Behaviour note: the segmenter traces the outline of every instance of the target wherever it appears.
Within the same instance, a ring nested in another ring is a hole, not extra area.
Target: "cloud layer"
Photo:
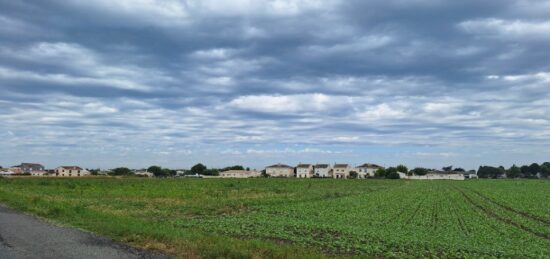
[[[44,0],[40,1],[3,1],[0,5],[0,135],[4,147],[0,149],[0,164],[6,166],[24,161],[41,161],[50,166],[77,163],[87,167],[125,165],[138,167],[153,164],[183,168],[200,161],[216,167],[236,163],[259,168],[273,162],[374,162],[385,164],[405,163],[409,165],[439,166],[451,164],[474,168],[481,164],[508,164],[548,160],[550,141],[550,27],[550,2],[525,0],[448,2],[436,0],[401,1],[281,0],[220,2],[187,0],[79,1]]]

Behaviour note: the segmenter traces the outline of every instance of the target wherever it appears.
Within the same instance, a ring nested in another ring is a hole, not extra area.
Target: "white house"
[[[465,180],[466,178],[464,174],[465,173],[453,172],[446,172],[434,170],[433,170],[422,176],[416,175],[409,176],[403,173],[399,173],[401,179],[418,180]]]
[[[137,176],[144,177],[154,177],[154,174],[150,172],[146,171],[137,171],[133,173]]]
[[[351,168],[349,164],[335,164],[332,171],[333,171],[333,178],[338,179],[344,179],[349,178],[349,173],[351,170]]]
[[[222,178],[247,178],[260,177],[261,175],[261,173],[255,170],[251,171],[247,170],[227,170],[229,171],[225,171],[221,172],[219,176]]]
[[[42,171],[34,170],[36,171],[32,171],[31,174],[30,172],[31,176],[37,176],[41,177],[44,176],[48,176],[48,173],[46,171]]]
[[[294,168],[290,166],[282,164],[278,163],[280,164],[277,164],[266,167],[266,174],[272,177],[293,177],[294,175]]]
[[[313,167],[313,165],[309,164],[298,164],[296,168],[296,177],[299,178],[308,178],[312,177],[314,172]]]
[[[362,165],[356,167],[355,170],[358,174],[358,178],[362,178],[363,179],[369,177],[374,177],[376,172],[379,168],[383,168],[381,166],[374,164],[366,163]]]
[[[77,177],[90,175],[90,172],[77,166],[61,166],[55,169],[55,171],[54,176],[63,177]]]
[[[331,177],[332,169],[330,165],[328,164],[316,164],[314,167],[314,176],[317,177],[326,178]]]

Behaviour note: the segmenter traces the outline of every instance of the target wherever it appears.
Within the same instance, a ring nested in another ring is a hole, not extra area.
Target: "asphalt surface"
[[[99,258],[104,259],[115,258],[119,259],[132,258],[169,258],[161,254],[134,248],[121,243],[115,242],[109,239],[76,229],[51,225],[35,217],[20,213],[0,205],[0,258],[18,259],[21,258],[53,258],[57,259],[66,258]]]

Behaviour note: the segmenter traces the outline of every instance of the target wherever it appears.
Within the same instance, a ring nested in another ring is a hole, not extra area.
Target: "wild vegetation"
[[[15,179],[0,179],[0,203],[56,221],[96,232],[137,246],[160,250],[185,258],[316,258],[325,256],[334,257],[529,257],[550,258],[550,181],[540,180],[410,181],[381,180],[281,179],[149,179],[115,178],[61,179],[19,178]]]

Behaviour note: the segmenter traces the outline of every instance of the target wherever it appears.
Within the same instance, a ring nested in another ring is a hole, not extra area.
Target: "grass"
[[[50,179],[44,178],[21,178],[17,179],[0,179],[0,202],[17,209],[62,223],[92,231],[136,246],[163,251],[176,256],[188,258],[311,258],[334,257],[550,257],[550,182],[533,180],[511,181],[505,180],[445,181],[277,179],[155,179],[111,178]]]

